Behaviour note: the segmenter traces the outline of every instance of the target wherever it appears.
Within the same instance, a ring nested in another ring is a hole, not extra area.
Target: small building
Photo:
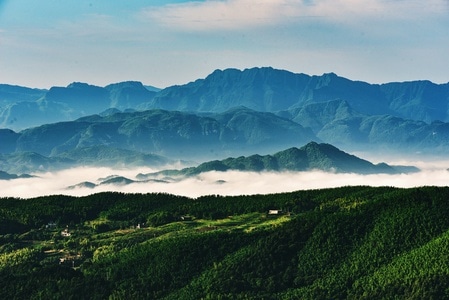
[[[193,217],[192,219],[192,216],[186,215],[182,216],[179,218],[183,221],[192,221]]]
[[[282,210],[272,209],[268,211],[268,215],[279,215],[283,214],[283,211]]]
[[[71,234],[68,229],[67,227],[66,230],[65,228],[62,232],[61,230],[61,236],[66,237],[70,237],[71,235]]]

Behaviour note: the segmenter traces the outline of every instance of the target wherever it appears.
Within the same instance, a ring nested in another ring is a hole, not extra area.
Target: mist
[[[125,185],[103,184],[94,188],[78,187],[71,189],[66,188],[87,181],[98,184],[102,179],[112,175],[122,176],[136,181],[136,175],[140,173],[144,174],[159,171],[153,168],[121,169],[82,167],[55,172],[32,174],[38,177],[9,180],[0,180],[0,197],[32,198],[39,196],[60,194],[76,196],[83,196],[99,192],[112,191],[127,193],[152,193],[161,192],[186,196],[194,198],[204,195],[242,195],[276,193],[300,190],[359,185],[380,186],[390,186],[407,188],[421,186],[445,186],[449,184],[449,171],[445,168],[449,165],[449,161],[403,161],[389,162],[389,164],[412,165],[418,167],[422,171],[414,173],[393,175],[385,174],[378,174],[370,175],[331,173],[320,171],[296,172],[244,172],[236,171],[220,172],[212,171],[188,178],[171,179],[167,182],[141,182]]]

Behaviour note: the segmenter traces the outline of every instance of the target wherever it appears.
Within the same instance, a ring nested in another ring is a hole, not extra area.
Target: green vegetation
[[[0,198],[0,298],[7,299],[309,299],[449,299],[449,187],[427,187],[408,189],[358,186],[277,194],[225,197],[212,195],[194,199],[166,194],[137,194],[103,193],[78,198],[58,195],[30,199]]]
[[[139,174],[139,179],[155,179],[161,176],[193,176],[204,172],[215,171],[223,171],[233,170],[258,172],[263,171],[297,171],[320,170],[331,172],[345,173],[374,174],[382,173],[389,174],[416,172],[420,170],[412,166],[390,166],[385,163],[375,164],[340,150],[332,145],[323,143],[310,142],[300,148],[293,147],[276,153],[272,155],[266,155],[262,156],[257,154],[246,157],[242,156],[236,158],[230,157],[223,160],[216,160],[205,162],[195,167],[189,167],[179,170],[163,170],[158,172],[145,174]]]

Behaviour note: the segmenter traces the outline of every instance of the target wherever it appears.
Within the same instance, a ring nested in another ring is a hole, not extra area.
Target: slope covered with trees
[[[194,199],[165,194],[136,194],[102,193],[79,198],[64,196],[50,196],[26,200],[0,199],[0,298],[5,299],[67,298],[110,299],[321,299],[444,299],[449,297],[449,260],[448,256],[449,236],[449,188],[427,187],[407,189],[357,186],[279,194],[227,197],[207,196]]]
[[[293,171],[304,171],[319,170],[327,172],[342,173],[371,174],[392,174],[416,172],[420,170],[412,166],[391,166],[385,163],[374,164],[368,161],[347,153],[329,144],[311,142],[300,148],[293,147],[276,153],[272,155],[252,155],[247,157],[241,156],[236,158],[230,157],[223,160],[215,160],[202,163],[195,167],[189,167],[179,170],[165,170],[153,173],[143,174],[138,175],[139,179],[156,179],[162,176],[191,176],[210,171],[218,171],[223,172],[232,170],[256,172],[273,171],[278,172]]]

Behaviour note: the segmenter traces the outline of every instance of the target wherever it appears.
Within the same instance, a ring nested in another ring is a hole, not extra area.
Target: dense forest
[[[167,194],[139,194],[103,193],[82,197],[56,195],[30,199],[0,198],[0,299],[298,299],[449,299],[449,187],[398,188],[357,186],[276,194],[226,197],[212,195],[193,199]]]

